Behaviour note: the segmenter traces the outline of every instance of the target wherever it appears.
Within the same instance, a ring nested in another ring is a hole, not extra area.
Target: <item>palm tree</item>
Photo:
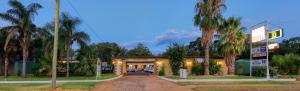
[[[33,24],[32,20],[35,15],[36,15],[38,10],[43,7],[41,5],[37,3],[33,3],[25,7],[23,4],[15,0],[11,0],[10,2],[9,0],[9,5],[13,8],[8,10],[7,9],[6,13],[0,13],[0,18],[7,21],[11,23],[12,24],[1,29],[4,30],[10,30],[6,39],[5,48],[9,47],[8,46],[8,44],[13,37],[13,36],[17,36],[19,37],[21,42],[20,42],[22,49],[23,60],[22,69],[22,77],[26,77],[26,60],[27,62],[29,51],[28,53],[29,41],[30,37],[31,39],[31,34],[33,31],[34,25]]]
[[[70,15],[66,13],[62,13],[61,18],[61,30],[59,30],[63,33],[60,33],[64,36],[62,36],[65,42],[67,55],[67,59],[70,59],[72,56],[72,46],[74,42],[78,43],[81,46],[85,46],[90,40],[90,39],[89,35],[84,32],[79,32],[77,28],[80,23],[81,23],[80,19],[76,17],[74,18],[70,16]],[[67,78],[69,75],[69,60],[67,60]]]
[[[5,31],[0,31],[0,73],[1,71],[0,75],[4,73],[3,71],[3,67],[5,67],[1,65],[5,64],[4,61],[5,52],[3,48],[4,48],[5,41],[4,43],[5,39],[6,35],[7,37],[7,32]]]
[[[219,18],[221,17],[222,9],[225,9],[224,0],[200,0],[196,5],[196,14],[194,17],[194,24],[200,28],[202,32],[202,36],[201,43],[204,47],[205,53],[205,57],[204,62],[205,70],[204,75],[209,75],[209,52],[211,43],[214,37],[214,32],[218,29],[219,23]]]
[[[220,39],[217,44],[217,48],[222,52],[224,56],[225,62],[228,68],[228,74],[230,75],[234,75],[235,73],[235,62],[236,56],[240,55],[245,49],[245,42],[247,38],[246,34],[244,33],[244,29],[245,28],[241,27],[241,18],[237,18],[231,17],[227,20],[223,20],[220,27],[219,31],[220,35]]]

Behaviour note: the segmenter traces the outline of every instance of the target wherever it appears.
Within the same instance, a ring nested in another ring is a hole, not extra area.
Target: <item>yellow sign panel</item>
[[[269,39],[275,39],[281,37],[283,37],[283,30],[282,29],[278,29],[274,31],[269,33]]]

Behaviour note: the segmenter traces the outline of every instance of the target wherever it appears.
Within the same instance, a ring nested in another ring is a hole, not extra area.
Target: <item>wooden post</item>
[[[57,68],[56,70],[57,63],[57,59],[58,45],[58,39],[59,23],[59,12],[60,4],[60,0],[56,0],[56,10],[55,14],[56,12],[55,19],[55,32],[54,41],[53,56],[52,60],[53,58],[52,63],[52,90],[55,90],[56,86],[56,72]]]

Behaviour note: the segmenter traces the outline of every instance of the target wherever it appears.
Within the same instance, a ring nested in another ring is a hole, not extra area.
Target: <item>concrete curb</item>
[[[159,78],[163,80],[169,81],[172,82],[236,82],[243,81],[252,82],[267,81],[296,81],[296,79],[269,79],[271,80],[263,79],[179,79],[177,80],[168,78],[161,76],[156,76]]]
[[[90,82],[103,82],[110,81],[118,79],[122,77],[122,75],[120,75],[120,76],[108,79],[100,80],[58,80],[55,82],[60,83],[75,83]],[[51,80],[47,80],[49,81],[0,81],[0,83],[51,83]]]

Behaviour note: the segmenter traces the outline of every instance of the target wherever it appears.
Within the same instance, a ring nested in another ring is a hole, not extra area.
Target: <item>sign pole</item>
[[[250,66],[250,77],[252,77],[252,44],[253,46],[252,41],[252,30],[251,28],[250,39],[250,64],[249,62]]]
[[[266,63],[267,67],[266,72],[266,79],[269,80],[270,80],[269,67],[269,49],[268,51],[269,47],[268,49],[269,39],[268,27],[268,23],[266,20],[266,55],[267,53],[266,57],[267,59]]]

